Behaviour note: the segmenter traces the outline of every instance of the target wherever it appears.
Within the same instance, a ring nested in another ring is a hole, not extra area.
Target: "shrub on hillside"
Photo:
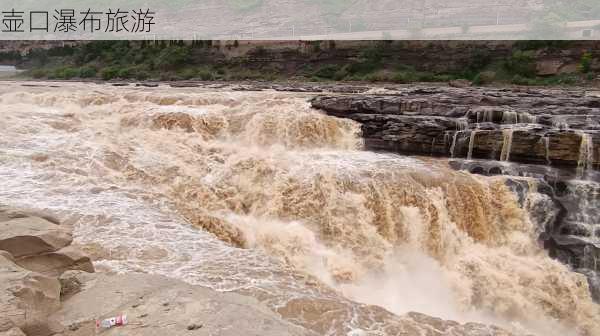
[[[92,78],[96,76],[97,75],[97,71],[96,68],[89,66],[84,66],[79,69],[79,76],[82,78]]]
[[[578,67],[580,72],[585,73],[589,73],[591,70],[592,63],[593,61],[592,54],[589,52],[585,52],[582,56]]]
[[[195,78],[197,75],[197,73],[195,69],[191,68],[189,69],[184,69],[184,70],[180,72],[179,76],[184,79],[189,80]]]
[[[101,70],[100,75],[103,80],[108,80],[113,79],[118,77],[120,69],[117,67],[106,67]]]
[[[164,68],[171,68],[177,66],[183,65],[189,60],[190,54],[190,49],[185,46],[173,46],[162,49],[158,55],[155,63],[157,67]]]
[[[535,76],[536,72],[536,64],[533,51],[526,51],[516,50],[505,62],[504,66],[509,72],[522,77],[531,77]]]
[[[32,77],[38,79],[45,78],[49,75],[48,74],[47,70],[43,69],[35,69],[30,72],[30,73]]]
[[[323,66],[313,73],[313,76],[318,78],[325,79],[334,79],[336,74],[339,70],[341,70],[338,65],[326,65],[324,66]]]
[[[495,81],[496,79],[496,73],[492,71],[482,71],[475,76],[472,81],[474,85],[482,85],[489,84]]]
[[[206,69],[200,69],[199,71],[198,69],[196,76],[202,80],[206,80],[206,81],[215,79],[215,76],[210,70]]]
[[[71,79],[77,77],[79,77],[79,71],[77,68],[67,67],[61,67],[53,70],[48,74],[48,78],[55,79]]]

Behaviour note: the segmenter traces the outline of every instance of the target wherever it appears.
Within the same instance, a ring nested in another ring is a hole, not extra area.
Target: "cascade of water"
[[[550,154],[550,141],[549,136],[545,136],[541,138],[544,143],[545,151],[545,156],[547,165],[551,165]]]
[[[450,149],[451,158],[455,158],[455,152],[457,140],[458,134],[461,132],[459,131],[455,131],[452,138],[452,143]]]
[[[503,111],[502,118],[502,123],[505,124],[517,124],[518,122],[518,114],[516,111],[508,110],[507,111]]]
[[[518,123],[524,123],[533,124],[537,123],[537,116],[531,114],[526,112],[524,112],[518,114]]]
[[[579,132],[581,138],[581,142],[579,150],[579,155],[577,169],[577,178],[585,178],[588,170],[592,168],[593,162],[593,150],[593,142],[591,136],[587,133],[583,132]]]
[[[562,129],[569,129],[570,127],[570,126],[566,120],[563,117],[559,116],[554,116],[552,119],[552,124],[553,128]]]
[[[480,111],[482,110],[478,111],[477,110],[476,120],[477,118],[477,123],[488,122],[493,122],[494,112],[493,110],[486,110]]]
[[[466,118],[458,118],[456,121],[456,130],[453,134],[451,147],[450,148],[450,152],[451,158],[455,158],[455,152],[457,143],[457,139],[459,135],[460,134],[468,128],[468,119]]]
[[[471,160],[472,158],[473,151],[475,139],[478,131],[477,129],[471,131],[469,141],[468,149],[467,160]]]
[[[460,131],[466,130],[468,127],[468,123],[469,125],[468,119],[465,117],[461,118],[458,118],[456,122],[456,129]]]
[[[503,141],[501,153],[500,157],[500,161],[509,161],[510,159],[510,155],[512,144],[514,128],[507,128],[507,129],[503,129]]]
[[[583,326],[589,335],[600,335],[599,313],[579,275],[549,258],[535,243],[536,230],[502,177],[489,178],[456,172],[447,167],[412,158],[357,150],[359,124],[324,115],[308,106],[306,96],[267,92],[200,92],[163,88],[138,90],[102,87],[100,94],[86,86],[74,90],[45,88],[43,92],[17,87],[10,92],[0,92],[4,118],[0,118],[2,148],[0,202],[28,203],[70,214],[90,214],[103,219],[102,223],[84,218],[76,224],[75,240],[78,244],[95,247],[106,268],[115,271],[141,270],[177,277],[189,282],[257,296],[289,321],[312,328],[317,334],[348,335],[348,323],[375,335],[395,335],[406,326],[393,321],[411,320],[399,315],[414,310],[463,321],[491,321],[509,327],[518,323],[532,329],[527,334],[558,336],[576,334],[560,324]],[[137,252],[147,247],[163,249],[147,258]],[[462,121],[454,134],[452,153],[457,149],[457,134],[467,130]],[[68,124],[71,132],[58,131],[49,122]],[[40,153],[52,153],[43,163],[30,158]],[[471,157],[478,130],[472,130],[469,148]],[[426,334],[432,329],[428,326],[408,334]],[[386,309],[358,304],[354,301],[375,305]],[[505,141],[507,157],[511,141]],[[48,114],[49,105],[57,111]],[[74,117],[64,116],[67,109]]]

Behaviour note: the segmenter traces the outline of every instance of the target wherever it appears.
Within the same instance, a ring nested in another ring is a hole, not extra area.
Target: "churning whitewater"
[[[92,84],[65,84],[52,88],[25,87],[12,82],[0,85],[0,104],[3,108],[0,124],[0,203],[50,209],[75,227],[75,243],[89,253],[104,272],[154,272],[224,291],[234,291],[259,298],[285,319],[323,335],[435,335],[439,321],[429,317],[499,326],[514,334],[555,335],[600,335],[600,307],[592,301],[585,277],[549,258],[536,242],[537,227],[500,177],[483,177],[450,170],[444,160],[420,159],[362,151],[358,124],[328,116],[310,108],[307,93],[237,92],[225,89],[121,88]],[[478,324],[451,324],[448,335],[507,335],[503,330]],[[531,191],[523,207],[534,206],[543,196]]]

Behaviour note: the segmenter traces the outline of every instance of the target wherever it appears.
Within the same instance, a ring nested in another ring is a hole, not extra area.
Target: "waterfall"
[[[476,135],[478,131],[476,130],[472,130],[470,133],[468,148],[467,160],[471,160],[472,158],[473,151],[475,139]]]
[[[537,123],[537,116],[531,114],[526,112],[523,112],[518,114],[518,123],[522,123],[533,124]]]
[[[443,322],[425,323],[428,318],[407,313],[412,311],[461,322],[477,322],[498,325],[517,334],[556,335],[600,335],[600,308],[593,301],[581,275],[550,258],[537,244],[537,229],[503,176],[485,177],[451,170],[446,162],[362,151],[358,122],[325,115],[309,107],[306,93],[256,92],[163,88],[127,88],[71,83],[55,88],[28,88],[10,84],[0,87],[1,126],[0,203],[23,204],[52,210],[74,222],[74,242],[92,252],[108,272],[145,272],[175,277],[187,282],[253,296],[285,319],[321,335],[348,335],[354,329],[373,335],[434,334]],[[505,129],[502,158],[508,161],[512,139],[512,129]],[[469,126],[461,121],[453,136],[451,152],[456,155],[457,136]],[[470,132],[468,159],[472,156],[478,129]],[[470,325],[474,333],[492,334],[497,329]],[[454,324],[445,333],[462,334]]]
[[[503,111],[502,118],[502,124],[517,124],[522,123],[533,124],[537,122],[537,116],[531,114],[527,112],[519,112],[512,110]]]
[[[565,121],[564,116],[554,116],[552,119],[552,126],[553,128],[562,129],[568,129],[571,127],[570,126],[566,120]]]
[[[493,122],[494,112],[493,110],[489,110],[485,109],[487,110],[478,110],[476,116],[476,121],[477,123],[488,122]]]
[[[502,118],[502,123],[505,124],[517,124],[518,122],[518,114],[516,111],[508,110],[507,111],[503,111]]]
[[[547,165],[551,165],[550,154],[550,140],[549,136],[545,136],[541,138],[544,143],[545,153],[545,157]]]
[[[500,157],[500,161],[509,161],[510,159],[510,155],[512,144],[514,128],[509,128],[507,129],[503,129],[503,140],[501,153]]]
[[[579,155],[577,169],[577,178],[585,178],[588,170],[592,169],[594,157],[593,158],[594,151],[593,144],[593,140],[589,134],[584,132],[579,132],[581,138],[581,142],[579,150]]]
[[[455,158],[455,153],[458,135],[464,131],[468,128],[468,119],[466,118],[458,118],[456,121],[456,130],[453,134],[451,147],[450,148],[450,152],[451,158]]]
[[[451,158],[455,158],[455,153],[457,138],[458,134],[462,131],[456,131],[453,133],[452,142],[450,149]]]

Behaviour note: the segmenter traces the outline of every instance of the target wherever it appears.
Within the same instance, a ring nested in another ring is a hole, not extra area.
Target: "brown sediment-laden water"
[[[0,203],[52,209],[75,228],[75,243],[92,255],[101,271],[158,273],[224,291],[233,291],[257,297],[285,319],[323,335],[460,335],[503,335],[508,333],[542,335],[600,335],[600,306],[593,302],[586,278],[553,258],[537,243],[539,229],[526,207],[536,202],[535,181],[521,178],[532,185],[524,203],[508,188],[503,176],[485,177],[451,169],[445,159],[426,159],[364,151],[358,122],[328,116],[310,107],[310,94],[269,91],[241,92],[225,88],[141,88],[72,83],[49,87],[27,87],[8,82],[0,85],[0,162]]]

